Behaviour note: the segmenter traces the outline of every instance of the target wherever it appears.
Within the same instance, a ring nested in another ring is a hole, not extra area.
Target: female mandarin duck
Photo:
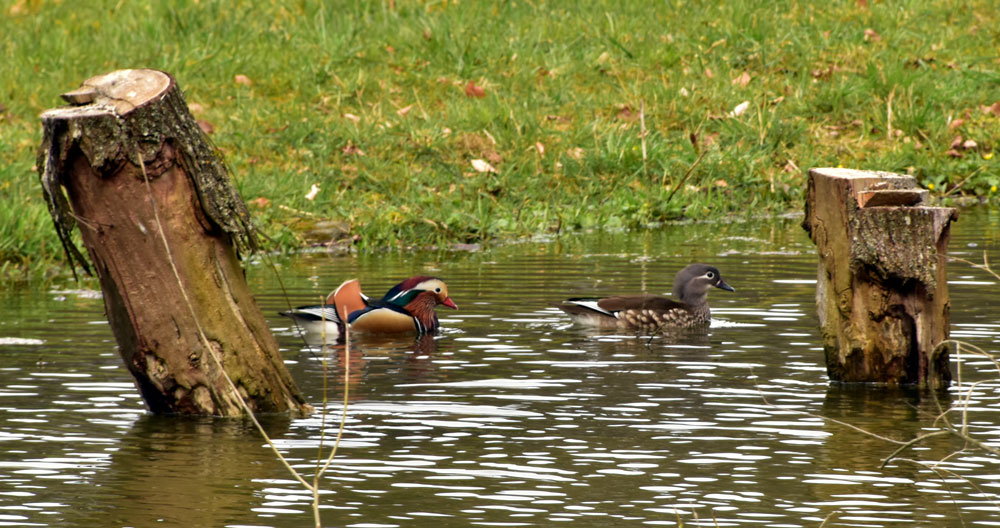
[[[734,292],[734,288],[725,282],[717,268],[703,264],[691,264],[676,274],[673,287],[673,299],[654,295],[618,296],[602,298],[571,298],[558,306],[577,323],[604,328],[621,328],[645,330],[664,330],[689,328],[707,325],[710,321],[710,311],[707,300],[708,291],[712,287]]]
[[[380,300],[373,300],[363,294],[356,279],[346,281],[327,297],[326,304],[300,307],[280,314],[292,318],[305,332],[316,334],[325,332],[328,337],[334,338],[343,335],[345,321],[352,332],[371,334],[433,333],[440,327],[434,308],[439,304],[457,310],[457,306],[449,297],[446,284],[438,278],[427,276],[416,276],[403,281],[392,288]]]

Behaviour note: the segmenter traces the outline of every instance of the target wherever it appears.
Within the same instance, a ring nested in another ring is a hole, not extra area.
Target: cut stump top
[[[110,109],[117,115],[125,115],[133,110],[162,96],[173,86],[173,78],[165,72],[149,69],[126,69],[93,77],[83,82],[81,87],[61,95],[64,100],[75,106],[48,110],[42,114],[42,118],[64,118],[106,112]]]

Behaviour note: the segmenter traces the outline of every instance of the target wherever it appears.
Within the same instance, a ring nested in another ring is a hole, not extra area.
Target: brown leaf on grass
[[[706,77],[710,79],[714,78],[714,75],[711,69],[710,68],[706,68],[704,71],[705,78]]]
[[[567,155],[572,158],[577,160],[581,159],[584,155],[584,150],[579,147],[575,147],[567,150]]]
[[[204,111],[203,105],[196,103],[190,103],[188,106],[191,113],[200,113]],[[0,113],[4,112],[7,109],[0,104]]]
[[[214,133],[215,128],[213,124],[207,121],[198,119],[196,122],[201,130],[206,134],[210,134]]]
[[[540,156],[544,156],[545,154],[545,145],[540,142],[536,142],[534,145],[535,150],[537,151]]]
[[[869,42],[873,42],[881,40],[881,36],[874,30],[870,28],[866,28],[864,32],[864,38],[863,36],[864,41]]]
[[[802,171],[792,159],[788,159],[782,169],[783,172],[788,173],[798,173]]]
[[[948,122],[948,128],[952,130],[958,129],[960,127],[965,123],[965,119],[960,118],[952,120],[949,124]]]
[[[989,115],[1000,116],[1000,100],[992,105],[986,105],[982,106],[982,113]]]
[[[411,110],[412,110],[413,106],[412,104],[401,108],[396,112],[398,116],[403,117],[407,115]]]
[[[962,148],[965,150],[971,150],[975,149],[979,146],[978,145],[976,141],[971,139],[968,139],[962,143]]]
[[[270,200],[264,197],[259,197],[249,201],[249,204],[254,207],[262,208],[266,208],[271,204]]]
[[[242,74],[238,74],[234,76],[234,82],[241,85],[248,86],[252,86],[252,81],[246,76]]]
[[[745,87],[749,84],[752,79],[748,72],[744,71],[738,76],[732,80],[731,84],[734,86]]]
[[[955,149],[950,149],[945,153],[949,156],[953,158],[962,158],[963,154]]]
[[[724,180],[720,179],[715,181],[715,186],[717,187],[724,188],[728,187],[728,183]]]
[[[639,118],[637,113],[633,110],[631,106],[627,105],[621,105],[617,108],[616,115],[616,120],[633,121]]]
[[[867,0],[857,0],[856,3],[858,7],[864,9],[868,7],[868,3]]]
[[[365,152],[361,149],[349,142],[341,150],[344,154],[349,155],[365,156]]]
[[[497,169],[493,167],[490,163],[480,159],[474,159],[470,161],[473,168],[476,172],[483,173],[498,173]]]
[[[483,98],[486,94],[484,89],[480,86],[476,84],[472,81],[469,81],[465,87],[465,93],[467,97],[474,98]]]
[[[388,45],[385,47],[385,51],[390,54],[394,54],[395,53],[395,49],[390,45]]]
[[[951,150],[952,149],[956,149],[961,148],[964,140],[962,136],[960,135],[954,138],[950,145]]]
[[[346,119],[355,123],[356,123],[360,122],[361,118],[356,115],[350,113],[346,113],[342,116]]]

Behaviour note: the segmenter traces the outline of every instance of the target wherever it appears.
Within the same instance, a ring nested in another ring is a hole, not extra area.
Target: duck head
[[[400,306],[406,306],[419,295],[428,293],[434,296],[437,305],[443,305],[452,309],[458,309],[457,305],[449,298],[447,286],[440,278],[426,276],[417,276],[406,280],[392,288],[382,300]]]
[[[694,306],[707,302],[707,292],[713,287],[732,292],[736,290],[724,281],[718,269],[709,265],[696,263],[687,266],[676,274],[673,287],[673,297],[689,305]]]

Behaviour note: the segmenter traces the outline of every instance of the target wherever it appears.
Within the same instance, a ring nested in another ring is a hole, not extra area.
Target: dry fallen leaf
[[[720,179],[715,182],[715,186],[722,188],[728,187],[728,183],[724,180]]]
[[[750,83],[751,77],[748,72],[744,71],[742,74],[733,79],[731,84],[734,86],[745,87]]]
[[[953,149],[961,148],[962,145],[964,140],[962,136],[960,135],[954,138],[950,145],[950,148]]]
[[[965,123],[964,119],[960,118],[958,118],[953,120],[947,125],[950,129],[954,130],[960,127]]]
[[[545,152],[545,146],[541,142],[537,142],[533,145],[540,156],[544,156]]]
[[[247,86],[251,86],[252,84],[251,80],[246,76],[242,74],[237,74],[234,78],[235,83]]]
[[[311,201],[315,199],[316,195],[320,192],[320,188],[318,184],[312,184],[309,192],[305,196],[306,199]]]
[[[465,87],[465,93],[468,97],[477,98],[481,98],[485,97],[485,90],[480,86],[476,85],[473,81],[469,81]]]
[[[485,161],[480,159],[474,159],[470,161],[473,169],[480,173],[497,173],[497,171],[492,165]]]
[[[202,105],[198,103],[190,103],[188,106],[191,113],[199,113],[203,111],[204,109],[203,105]],[[1,112],[4,109],[0,109]]]
[[[864,30],[864,40],[872,42],[881,40],[881,36],[874,30],[870,28]]]
[[[396,113],[401,117],[406,116],[412,109],[413,105],[411,104],[399,109]]]
[[[711,69],[707,68],[704,71],[705,78],[706,77],[710,79],[715,77]]]
[[[365,156],[365,152],[361,149],[349,142],[341,150],[344,154],[351,155]]]
[[[580,147],[576,147],[571,149],[567,150],[567,155],[572,158],[577,160],[582,159],[584,154],[584,150]]]
[[[268,207],[271,203],[270,200],[264,197],[259,197],[254,199],[249,202],[251,206],[262,208]]]
[[[962,148],[968,150],[976,149],[978,146],[977,142],[971,139],[968,139],[962,143]]]
[[[749,106],[749,101],[744,101],[736,106],[730,113],[730,117],[738,117],[745,113]]]
[[[616,114],[616,119],[621,120],[632,121],[638,118],[637,114],[629,105],[625,104],[618,107]]]
[[[196,122],[201,130],[206,134],[210,134],[214,133],[215,128],[213,124],[207,121],[198,119]]]
[[[361,121],[360,117],[350,113],[346,113],[342,116],[346,119],[355,123],[357,123]]]

